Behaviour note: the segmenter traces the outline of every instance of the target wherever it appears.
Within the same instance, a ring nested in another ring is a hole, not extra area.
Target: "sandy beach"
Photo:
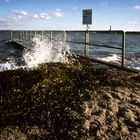
[[[114,68],[83,58],[79,58],[70,64],[54,63],[41,64],[38,68],[30,70],[28,69],[22,69],[0,72],[0,139],[5,140],[9,139],[16,140],[30,140],[35,139],[40,140],[53,139],[73,139],[80,140],[78,139],[87,140],[139,140],[140,136],[140,77],[137,73],[128,72]]]

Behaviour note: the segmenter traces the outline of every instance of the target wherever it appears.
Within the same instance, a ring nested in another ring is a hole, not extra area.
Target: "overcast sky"
[[[90,27],[91,30],[101,30],[105,29],[108,30],[110,25],[112,25],[112,29],[131,30],[140,31],[140,0],[0,0],[0,29],[35,29],[54,30],[58,29],[58,30],[85,29],[85,27],[82,23],[82,10],[85,9],[92,9],[93,13],[93,23]]]

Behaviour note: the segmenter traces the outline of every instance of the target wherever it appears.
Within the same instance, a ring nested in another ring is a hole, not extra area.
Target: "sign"
[[[83,11],[83,24],[90,25],[88,24],[92,24],[92,9],[86,9],[84,10]]]

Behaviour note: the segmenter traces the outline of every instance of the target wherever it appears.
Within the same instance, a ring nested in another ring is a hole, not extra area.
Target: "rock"
[[[122,126],[121,131],[122,135],[129,135],[130,131],[129,133],[128,127],[124,126]]]
[[[132,73],[102,65],[86,58],[79,57],[72,63],[68,64],[56,63],[41,64],[37,69],[22,69],[11,71],[0,72],[0,115],[0,137],[4,138],[6,134],[8,137],[12,134],[14,138],[20,139],[19,135],[24,139],[77,139],[83,139],[87,140],[91,138],[96,139],[126,139],[137,139],[140,135],[140,111],[139,107],[140,95],[140,88],[139,77],[138,77]]]
[[[1,130],[0,139],[3,140],[27,140],[27,136],[23,133],[22,133],[18,127],[13,128],[15,127],[11,128],[13,127],[7,127],[2,129]]]

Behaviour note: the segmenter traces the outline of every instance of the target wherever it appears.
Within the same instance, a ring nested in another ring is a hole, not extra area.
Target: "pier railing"
[[[32,39],[34,37],[38,35],[44,37],[44,36],[50,39],[50,42],[55,42],[59,40],[60,39],[64,42],[68,44],[69,44],[70,48],[71,49],[73,53],[77,53],[82,56],[94,59],[98,58],[97,57],[97,54],[94,58],[93,56],[94,52],[96,53],[96,48],[98,51],[98,53],[101,52],[103,56],[104,55],[104,50],[105,52],[106,53],[110,51],[117,53],[121,56],[121,60],[120,65],[122,68],[125,67],[125,44],[126,46],[125,39],[125,32],[121,30],[101,31],[102,30],[96,31],[84,31],[86,30],[81,31],[77,30],[73,31],[47,31],[34,31],[29,30],[31,31],[9,31],[10,33],[10,35],[8,35],[8,39],[15,40],[23,43],[25,46],[30,47],[30,42]],[[5,31],[5,35],[6,35],[8,31]],[[117,44],[114,43],[117,42]],[[1,35],[0,37],[1,39]]]
[[[109,49],[113,49],[114,51],[117,50],[121,51],[121,66],[124,67],[125,65],[125,32],[120,30],[115,30],[113,31],[66,31],[67,36],[66,41],[69,43],[70,43],[76,44],[83,45],[83,54],[85,57],[89,57],[92,58],[92,53],[90,56],[89,52],[91,49],[91,47],[94,53],[94,48],[96,47],[100,48],[100,51],[102,47],[104,51],[105,48]],[[118,44],[117,46],[113,45],[114,37],[112,36],[116,36]],[[78,33],[83,35],[83,39],[79,40],[78,40],[76,36],[79,36],[77,35]],[[68,37],[69,34],[73,34],[71,33],[75,34],[73,35],[73,39],[68,39],[71,37]],[[94,40],[94,37],[97,38],[96,35],[100,36],[98,38],[98,42],[95,38]],[[106,40],[110,41],[111,44],[109,45],[108,43],[110,42],[103,42]],[[107,37],[104,37],[108,35],[111,39],[105,38]]]

